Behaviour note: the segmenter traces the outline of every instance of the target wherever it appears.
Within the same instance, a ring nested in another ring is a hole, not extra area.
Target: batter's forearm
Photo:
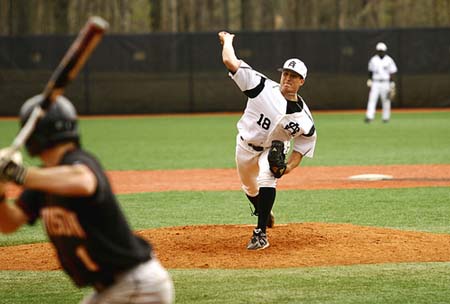
[[[8,204],[5,200],[0,203],[0,232],[5,234],[14,232],[20,227],[27,222],[27,218],[24,212],[20,208],[12,204]]]

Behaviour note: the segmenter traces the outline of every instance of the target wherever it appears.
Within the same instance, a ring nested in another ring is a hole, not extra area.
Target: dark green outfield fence
[[[398,80],[398,95],[393,106],[398,108],[427,107],[450,107],[450,28],[438,29],[402,29],[382,30],[318,31],[238,32],[235,42],[236,54],[255,68],[276,80],[280,78],[276,69],[289,57],[300,57],[309,69],[306,83],[301,92],[312,109],[365,109],[368,91],[366,85],[368,60],[373,55],[375,44],[383,40],[388,46],[388,52],[396,61],[399,68]],[[221,60],[221,50],[216,33],[209,33],[158,33],[135,35],[107,35],[96,50],[79,76],[66,91],[66,96],[73,101],[81,114],[98,114],[242,111],[246,99],[229,78]],[[74,38],[73,36],[53,36],[0,37],[0,115],[16,115],[24,100],[40,92]]]

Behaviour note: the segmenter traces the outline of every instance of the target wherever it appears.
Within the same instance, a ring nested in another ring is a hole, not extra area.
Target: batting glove
[[[9,148],[7,148],[0,150],[0,181],[6,181],[13,182],[19,185],[23,185],[27,173],[27,169],[22,165],[22,157],[19,151],[11,154]]]

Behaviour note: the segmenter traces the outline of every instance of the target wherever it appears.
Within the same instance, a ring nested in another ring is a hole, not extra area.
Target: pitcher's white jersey
[[[234,75],[230,73],[230,76],[248,98],[247,105],[243,115],[237,125],[239,132],[239,136],[248,143],[257,146],[266,148],[271,146],[272,140],[290,141],[293,138],[293,149],[305,156],[309,157],[313,157],[316,140],[316,132],[313,119],[309,109],[306,104],[299,95],[299,102],[288,102],[282,94],[280,90],[280,85],[253,69],[242,60],[241,65]]]
[[[394,61],[390,56],[386,54],[382,58],[378,55],[373,56],[370,60],[368,66],[368,70],[373,73],[372,78],[373,81],[390,81],[390,75],[397,72],[397,67]]]

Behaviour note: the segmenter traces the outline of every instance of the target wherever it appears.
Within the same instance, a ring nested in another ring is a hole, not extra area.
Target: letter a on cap
[[[284,62],[283,67],[282,69],[279,69],[279,71],[287,70],[291,70],[295,72],[301,76],[305,79],[306,78],[307,70],[307,69],[304,63],[300,60],[296,58],[290,58]]]

